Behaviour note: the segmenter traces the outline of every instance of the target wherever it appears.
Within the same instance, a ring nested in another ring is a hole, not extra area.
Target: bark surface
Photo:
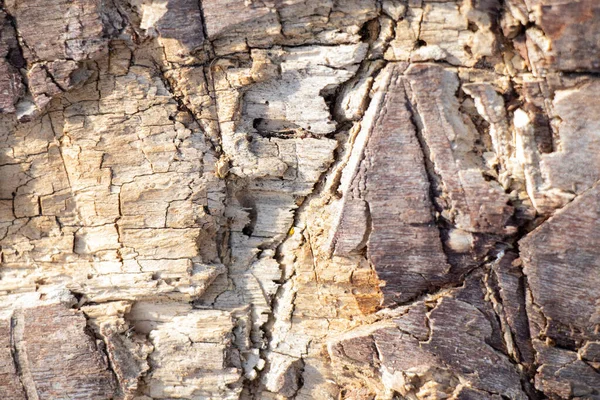
[[[199,399],[600,399],[600,2],[589,0],[0,0],[0,398],[8,400],[75,399],[117,400]]]

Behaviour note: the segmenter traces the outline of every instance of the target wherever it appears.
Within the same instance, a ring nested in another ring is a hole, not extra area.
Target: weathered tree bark
[[[600,399],[600,2],[587,0],[0,0],[0,399],[439,399]]]

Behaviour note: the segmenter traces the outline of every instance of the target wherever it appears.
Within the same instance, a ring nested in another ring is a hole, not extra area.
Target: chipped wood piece
[[[23,87],[22,78],[18,72],[18,68],[24,67],[24,61],[19,48],[15,30],[10,23],[7,14],[0,10],[0,113],[14,113],[16,110],[15,106],[19,99],[23,94]]]
[[[581,340],[596,340],[599,336],[597,327],[598,321],[598,312],[596,301],[599,293],[597,281],[600,266],[596,240],[600,228],[599,217],[598,198],[600,194],[600,187],[597,185],[578,197],[548,220],[520,241],[521,256],[524,264],[524,270],[535,304],[540,307],[540,312],[549,319],[543,334],[569,347]]]
[[[23,98],[18,106],[17,116],[24,121],[29,119],[43,110],[53,97],[82,83],[92,74],[81,62],[99,57],[105,50],[116,26],[120,26],[123,20],[114,20],[115,13],[112,9],[113,5],[95,0],[79,0],[74,2],[59,0],[40,6],[35,1],[25,0],[11,0],[6,3],[6,11],[15,21],[19,35],[19,45],[23,60],[19,68],[27,67],[29,99]],[[112,22],[108,24],[109,17],[113,17]],[[43,19],[44,24],[38,24]]]
[[[537,389],[547,393],[549,397],[562,398],[586,397],[591,398],[597,398],[600,385],[599,372],[577,357],[577,353],[559,348],[545,345],[541,340],[533,339],[533,345],[537,352],[536,361],[540,366],[535,378],[535,384]]]
[[[117,395],[116,383],[105,356],[94,339],[85,331],[86,323],[84,315],[59,304],[25,309],[15,311],[10,321],[10,329],[5,331],[11,344],[11,351],[20,381],[23,386],[24,398],[33,398],[46,399],[62,397],[79,397],[99,400],[113,397]],[[71,379],[72,374],[76,371],[77,379]],[[13,394],[18,397],[19,389]],[[3,390],[7,390],[7,386],[3,385]]]
[[[595,155],[599,148],[598,126],[600,128],[600,118],[591,110],[600,87],[600,80],[592,79],[576,87],[576,89],[568,88],[554,92],[553,107],[554,114],[561,121],[556,128],[560,142],[558,150],[552,153],[542,154],[541,159],[541,170],[546,179],[546,185],[567,192],[581,193],[587,190],[600,179],[600,166]],[[569,165],[563,160],[567,159],[572,160]]]
[[[492,270],[496,277],[502,310],[506,319],[506,322],[510,329],[510,334],[518,352],[515,356],[519,358],[524,365],[531,366],[534,360],[534,354],[532,346],[528,321],[526,311],[525,277],[521,268],[521,261],[517,259],[515,253],[508,253],[492,266]],[[506,343],[511,339],[505,340]]]
[[[493,55],[496,51],[496,38],[492,30],[491,16],[494,12],[493,7],[486,9],[485,2],[474,2],[468,1],[463,3],[458,1],[424,2],[409,2],[408,7],[402,12],[394,10],[390,13],[397,21],[395,32],[395,37],[385,55],[387,60],[420,62],[427,61],[445,61],[453,65],[462,65],[471,67],[484,57]]]
[[[356,158],[361,160],[355,167],[354,174],[346,190],[340,218],[340,230],[336,231],[333,240],[334,254],[343,256],[366,247],[368,256],[373,264],[378,276],[385,284],[382,290],[386,295],[386,304],[392,301],[403,302],[431,287],[444,281],[445,275],[449,270],[441,245],[438,229],[434,223],[429,195],[429,183],[424,165],[423,156],[406,102],[400,66],[392,65],[381,73],[378,85],[380,93],[372,102],[365,115],[370,124],[365,124],[358,136],[364,136],[364,149],[358,148]],[[364,228],[352,229],[362,224],[367,224]]]
[[[415,109],[418,114],[419,128],[439,180],[437,188],[446,199],[442,200],[442,208],[446,210],[449,218],[458,228],[473,232],[484,232],[500,234],[514,232],[507,222],[514,212],[500,185],[492,180],[486,182],[481,171],[481,163],[473,152],[472,148],[476,133],[472,125],[466,124],[459,112],[455,92],[458,88],[459,82],[454,73],[440,66],[431,64],[419,64],[409,67],[406,73],[411,89],[411,100],[415,105]]]
[[[387,326],[381,321],[366,327],[358,328],[332,340],[329,344],[329,351],[334,361],[346,365],[357,365],[361,368],[380,364],[380,380],[388,389],[396,391],[405,396],[414,396],[418,398],[431,390],[441,396],[447,396],[461,392],[463,383],[488,396],[498,392],[515,399],[527,399],[521,388],[520,375],[505,353],[489,345],[495,330],[486,314],[492,307],[484,298],[482,278],[480,274],[470,277],[465,288],[454,290],[436,300],[432,310],[424,314],[418,311],[428,303],[418,302],[412,307],[418,307],[412,315],[410,311],[402,313],[395,320],[400,328]],[[428,334],[422,338],[420,326],[425,322]],[[370,357],[375,357],[377,362],[370,361]],[[418,323],[419,315],[422,321]]]
[[[2,319],[0,327],[0,395],[4,398],[12,400],[26,400],[27,396],[22,379],[19,378],[18,364],[15,363],[16,351],[14,347],[14,340],[12,336],[12,324],[11,319]]]
[[[199,2],[192,0],[174,0],[169,2],[146,1],[136,4],[141,17],[140,28],[145,29],[149,37],[157,35],[164,49],[166,59],[170,62],[176,62],[184,64],[193,62],[195,60],[189,56],[201,47],[205,43],[204,28]]]
[[[600,38],[594,28],[600,20],[600,8],[597,3],[592,0],[583,0],[570,5],[564,3],[548,0],[537,1],[527,3],[527,12],[531,12],[536,26],[527,31],[527,47],[533,70],[537,75],[543,75],[550,70],[573,71],[598,71],[600,67],[600,60],[598,56]]]

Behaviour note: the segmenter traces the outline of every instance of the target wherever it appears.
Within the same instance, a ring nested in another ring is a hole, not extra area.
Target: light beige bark
[[[0,14],[0,399],[13,399],[485,399],[600,399],[600,157],[600,80],[600,6],[593,0],[94,0],[4,0]]]

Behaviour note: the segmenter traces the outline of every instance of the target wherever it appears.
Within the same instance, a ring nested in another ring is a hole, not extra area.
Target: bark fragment
[[[110,370],[106,358],[93,339],[85,332],[86,322],[82,314],[59,304],[38,307],[15,311],[10,320],[4,320],[4,325],[8,325],[9,329],[4,330],[3,341],[10,342],[12,358],[20,383],[8,381],[2,384],[2,389],[8,393],[8,398],[41,399],[64,397],[82,397],[99,400],[116,396],[116,388],[114,376]],[[78,379],[69,378],[75,370]]]
[[[519,372],[505,354],[491,346],[495,332],[489,315],[493,315],[490,304],[484,300],[483,280],[481,274],[475,274],[466,281],[464,288],[454,290],[439,298],[431,298],[410,307],[423,307],[431,304],[432,309],[426,313],[403,313],[396,318],[396,328],[382,323],[371,325],[368,337],[364,329],[358,329],[330,342],[330,354],[335,362],[360,364],[361,369],[372,363],[363,349],[375,346],[382,366],[380,379],[387,389],[396,391],[404,396],[422,398],[428,393],[437,393],[437,396],[467,396],[466,392],[460,395],[464,383],[489,395],[494,394],[520,399],[528,398],[521,388]],[[428,328],[428,335],[423,339],[420,327],[424,322]],[[342,345],[343,351],[336,351]]]

